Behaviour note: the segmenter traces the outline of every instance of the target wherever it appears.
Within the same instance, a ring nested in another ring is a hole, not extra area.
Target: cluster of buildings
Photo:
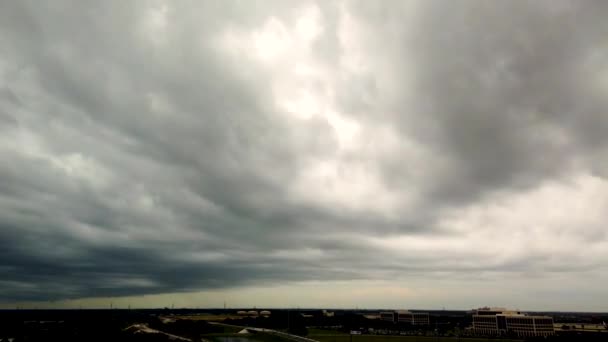
[[[238,310],[237,315],[242,316],[256,317],[261,316],[267,317],[271,315],[271,312],[266,310],[260,311],[260,312],[253,310],[249,310],[251,311],[239,311]]]
[[[476,334],[488,336],[495,336],[514,335],[520,337],[549,336],[555,334],[553,318],[548,316],[539,316],[527,315],[517,311],[508,310],[503,308],[489,308],[485,307],[473,311],[473,329]]]
[[[532,315],[528,315],[516,310],[508,310],[504,308],[494,308],[484,307],[472,311],[472,330],[475,335],[486,336],[503,336],[534,337],[538,336],[543,337],[550,336],[555,334],[553,317],[548,316]],[[382,311],[377,317],[384,321],[396,323],[404,323],[413,325],[426,326],[430,325],[429,317],[429,313],[421,312],[399,311]]]
[[[404,311],[385,311],[380,313],[380,319],[386,321],[397,323],[407,323],[413,325],[430,325],[429,314],[427,313]]]
[[[553,318],[549,316],[539,315],[529,315],[516,310],[508,310],[504,308],[496,308],[484,307],[472,311],[472,327],[466,329],[476,335],[483,336],[515,336],[520,338],[533,337],[545,337],[555,335],[555,331]],[[380,319],[380,320],[397,324],[404,324],[423,327],[431,325],[428,312],[417,312],[398,310],[396,311],[383,311],[378,314],[370,315],[365,317]],[[255,317],[267,317],[271,315],[271,312],[266,310],[260,311],[251,310],[249,311],[237,311],[238,316]],[[334,317],[334,312],[323,310],[322,317]],[[304,318],[312,318],[313,316],[310,312],[300,313]]]

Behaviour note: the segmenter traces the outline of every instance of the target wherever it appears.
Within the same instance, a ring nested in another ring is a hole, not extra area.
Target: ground
[[[470,338],[444,337],[413,336],[394,336],[372,335],[352,335],[352,342],[475,342],[496,341],[496,339]],[[351,335],[310,335],[307,337],[323,342],[351,342]],[[518,340],[512,340],[504,339],[500,342],[522,342]]]

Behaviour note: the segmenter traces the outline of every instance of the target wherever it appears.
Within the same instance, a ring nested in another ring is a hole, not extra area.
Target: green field
[[[268,334],[262,333],[257,334],[210,334],[202,335],[202,338],[207,341],[216,342],[284,342],[288,341],[280,337]]]
[[[222,325],[217,325],[214,327],[223,329],[222,333],[227,334],[235,334],[242,330],[244,328],[234,326]]]
[[[349,334],[348,333],[337,330],[326,329],[312,328],[308,328],[308,336],[312,338],[315,338],[312,336],[319,335],[344,335],[348,336]]]
[[[501,341],[504,342],[521,342],[521,340],[501,339],[470,338],[444,337],[411,336],[392,336],[370,335],[352,335],[352,342],[484,342],[488,341],[497,342]],[[323,342],[351,342],[351,335],[309,335],[310,338]]]

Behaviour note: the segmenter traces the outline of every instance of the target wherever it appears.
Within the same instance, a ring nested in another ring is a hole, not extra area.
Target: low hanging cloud
[[[330,2],[150,1],[89,3],[20,1],[0,3],[0,274],[0,301],[9,302],[171,293],[316,281],[370,281],[393,278],[423,288],[484,283],[530,281],[530,292],[538,291],[557,276],[575,287],[588,277],[606,281],[607,240],[603,227],[608,196],[607,168],[608,42],[607,4],[602,1],[546,1],[490,2],[472,1],[358,1]]]

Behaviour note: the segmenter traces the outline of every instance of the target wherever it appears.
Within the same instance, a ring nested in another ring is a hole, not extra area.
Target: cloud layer
[[[597,294],[602,281],[608,280],[608,238],[604,225],[608,200],[608,58],[608,4],[602,1],[549,1],[489,2],[463,1],[326,2],[152,1],[86,3],[21,1],[0,3],[0,273],[0,302],[10,302],[171,293],[327,281],[370,282],[393,279],[415,289],[431,288],[459,293],[463,288],[504,283],[522,287],[525,296],[548,290],[547,303],[562,298],[555,282]],[[486,298],[513,297],[507,289]],[[418,303],[435,303],[431,294]]]

